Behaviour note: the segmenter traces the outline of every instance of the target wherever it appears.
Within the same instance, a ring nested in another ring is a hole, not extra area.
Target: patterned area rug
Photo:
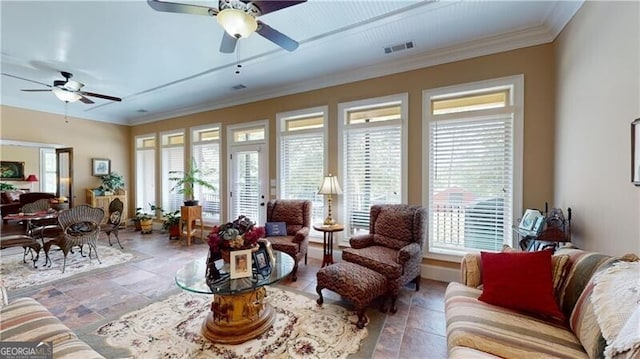
[[[54,247],[50,250],[49,255],[52,263],[50,267],[44,266],[45,260],[44,252],[40,250],[40,259],[36,262],[37,268],[35,268],[28,254],[26,258],[26,263],[23,262],[23,252],[21,248],[7,255],[3,252],[0,261],[0,277],[8,290],[13,290],[35,286],[86,272],[108,267],[130,261],[138,258],[138,254],[123,251],[117,245],[113,246],[99,244],[97,246],[98,253],[101,263],[96,260],[95,255],[82,257],[79,252],[78,248],[74,248],[74,253],[68,253],[65,271],[62,274],[63,258],[63,252]],[[89,250],[85,249],[85,254]]]
[[[267,286],[267,299],[276,311],[276,319],[272,328],[260,336],[239,345],[213,344],[201,335],[201,326],[210,309],[211,296],[182,292],[121,317],[97,328],[91,336],[99,336],[106,345],[97,345],[95,338],[91,339],[91,346],[107,357],[154,358],[345,358],[350,354],[356,353],[361,354],[360,350],[364,339],[368,336],[374,336],[376,340],[384,320],[382,315],[376,315],[377,319],[370,321],[370,325],[360,330],[356,328],[357,314],[341,306],[325,302],[321,308],[314,300],[305,295]],[[374,345],[369,341],[363,351],[372,350]],[[131,354],[124,354],[127,348]]]

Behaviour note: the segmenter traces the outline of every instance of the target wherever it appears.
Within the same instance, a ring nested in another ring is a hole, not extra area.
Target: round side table
[[[329,225],[320,224],[316,224],[312,227],[318,231],[323,232],[323,241],[324,239],[323,248],[324,255],[323,256],[323,261],[321,267],[334,263],[333,258],[333,232],[339,232],[344,230],[344,225],[339,224]]]

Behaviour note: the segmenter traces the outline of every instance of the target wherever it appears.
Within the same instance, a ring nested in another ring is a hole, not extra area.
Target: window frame
[[[140,205],[138,192],[139,188],[138,183],[140,178],[138,164],[139,166],[138,155],[138,150],[147,150],[152,149],[153,155],[153,170],[154,168],[153,183],[154,188],[153,195],[153,202],[150,203],[156,203],[157,199],[156,182],[157,171],[158,147],[158,137],[157,133],[148,133],[135,136],[133,140],[134,142],[134,168],[136,181],[134,185],[135,201],[135,208],[143,208],[143,211],[147,210],[148,202]],[[155,142],[153,147],[138,147],[138,140],[147,138],[152,138]]]
[[[172,185],[168,180],[169,174],[168,175],[169,170],[165,168],[164,161],[165,161],[164,152],[165,149],[174,148],[182,148],[182,169],[179,171],[184,171],[187,163],[185,159],[188,141],[187,136],[187,131],[183,128],[179,129],[176,129],[160,132],[158,138],[159,141],[158,146],[160,154],[159,159],[160,161],[161,195],[159,199],[162,205],[158,205],[156,201],[155,205],[160,207],[167,212],[171,212],[180,209],[181,205],[176,208],[172,208],[167,205],[171,199],[178,196],[182,196],[182,202],[184,199],[183,195],[179,194],[175,191],[171,191]],[[172,136],[175,135],[183,135],[183,140],[181,144],[163,144],[165,136]]]
[[[191,127],[189,129],[189,146],[190,150],[189,165],[191,162],[191,158],[195,158],[198,168],[202,168],[202,165],[198,161],[195,155],[196,151],[195,150],[196,146],[206,144],[217,143],[218,147],[218,182],[213,184],[217,189],[219,200],[219,218],[215,219],[215,218],[212,219],[204,215],[205,213],[204,209],[205,201],[201,198],[193,198],[200,201],[200,203],[203,207],[203,221],[205,225],[213,225],[221,223],[222,219],[222,190],[221,186],[222,172],[222,146],[223,132],[221,123],[213,123],[209,124]],[[219,138],[217,139],[202,141],[197,140],[195,134],[204,130],[217,130],[219,134]],[[194,197],[196,190],[194,187]]]
[[[400,180],[401,186],[399,198],[401,203],[407,203],[408,199],[408,120],[409,96],[407,92],[396,94],[341,103],[338,104],[338,154],[337,158],[338,162],[338,179],[344,190],[348,191],[347,186],[348,175],[344,167],[346,164],[345,156],[347,156],[343,140],[347,131],[351,128],[358,129],[369,127],[373,128],[380,127],[388,127],[390,123],[386,121],[352,124],[347,124],[348,111],[367,108],[383,107],[387,104],[395,102],[399,102],[400,110],[400,147],[401,151],[400,168]],[[348,215],[345,205],[344,194],[342,195],[334,196],[332,209],[333,209],[334,218],[339,218],[341,223],[345,225],[345,233],[340,242],[343,245],[349,245],[348,239],[351,235],[348,220]]]
[[[511,87],[511,105],[506,107],[513,115],[513,169],[512,186],[513,190],[512,203],[512,222],[522,214],[523,180],[524,116],[524,74],[517,75],[437,88],[423,90],[422,103],[423,107],[422,132],[422,202],[428,208],[430,201],[429,164],[430,158],[429,154],[430,142],[430,123],[434,121],[464,117],[476,117],[481,114],[502,113],[501,109],[491,109],[436,115],[432,115],[431,108],[431,100],[435,97],[455,96],[463,93],[486,92],[486,89],[507,87]],[[424,258],[459,262],[464,255],[462,251],[455,253],[436,252],[430,250],[431,244],[428,231],[423,253]],[[511,244],[513,246],[516,237],[512,233]],[[511,227],[513,223],[505,225]]]
[[[323,145],[323,156],[322,160],[323,172],[323,176],[327,174],[328,162],[328,106],[324,105],[315,107],[285,112],[276,113],[276,173],[277,179],[276,183],[271,185],[270,192],[277,194],[277,198],[284,198],[282,191],[282,185],[283,179],[281,173],[283,164],[281,162],[282,149],[281,148],[283,138],[289,136],[294,136],[321,133]],[[288,131],[286,126],[287,121],[302,118],[310,117],[316,115],[323,118],[323,123],[322,128]],[[323,237],[322,233],[311,228],[309,237],[312,242],[322,243]],[[327,205],[325,196],[319,195],[322,196],[323,207],[321,207],[321,218],[319,219],[312,217],[312,224],[318,221],[321,223],[324,217],[325,209]],[[323,181],[321,179],[317,185],[319,187]]]

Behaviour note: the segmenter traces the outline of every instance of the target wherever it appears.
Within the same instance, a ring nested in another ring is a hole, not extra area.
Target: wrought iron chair
[[[273,249],[282,251],[287,253],[295,258],[295,264],[291,275],[293,281],[297,280],[297,271],[299,262],[303,257],[307,265],[307,256],[312,207],[312,202],[308,200],[279,199],[269,201],[267,205],[267,222],[286,222],[287,232],[285,236],[272,236],[268,238],[272,245]]]
[[[52,219],[31,220],[26,222],[27,228],[27,235],[37,239],[41,239],[44,241],[45,237],[57,237],[60,233],[57,219],[51,218]],[[28,214],[41,212],[49,210],[51,207],[49,199],[39,199],[31,203],[25,204],[22,208],[22,212]]]
[[[100,225],[100,229],[107,234],[108,238],[108,242],[110,246],[112,246],[111,239],[111,234],[113,233],[121,249],[124,249],[119,240],[118,231],[121,224],[122,218],[122,214],[124,206],[123,202],[120,199],[116,198],[110,202],[109,207],[109,215],[108,219],[106,223]]]
[[[45,249],[46,261],[51,265],[48,253],[50,246],[54,244],[60,247],[63,252],[64,258],[62,273],[65,269],[67,256],[73,246],[80,246],[80,253],[84,258],[83,249],[84,245],[89,245],[89,258],[91,258],[92,251],[95,251],[96,260],[101,263],[98,255],[96,246],[98,237],[100,232],[100,224],[104,216],[104,210],[86,205],[80,205],[67,210],[61,211],[58,216],[58,222],[63,232],[57,240],[45,243]]]

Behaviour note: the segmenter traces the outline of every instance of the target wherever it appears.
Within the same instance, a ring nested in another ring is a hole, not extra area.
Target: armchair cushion
[[[367,247],[373,245],[373,236],[369,234],[365,234],[367,235],[358,235],[351,237],[349,241],[350,243],[351,248],[357,249]]]
[[[372,245],[372,246],[361,248],[360,249],[348,248],[343,249],[342,256],[343,260],[364,266],[384,275],[389,279],[395,279],[400,277],[403,273],[403,268],[398,262],[398,251],[387,247]]]

